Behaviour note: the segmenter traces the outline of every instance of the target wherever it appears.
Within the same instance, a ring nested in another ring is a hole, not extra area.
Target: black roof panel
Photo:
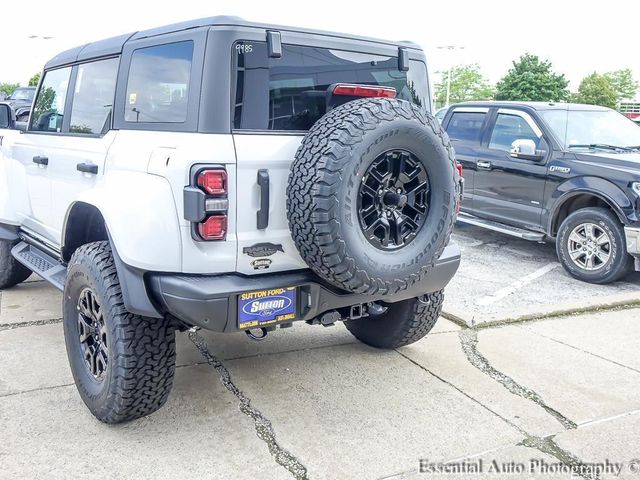
[[[90,43],[59,53],[45,64],[45,69],[49,69],[80,61],[102,56],[120,54],[124,45],[128,40],[132,40],[151,37],[164,34],[209,26],[229,26],[252,27],[297,32],[317,34],[392,45],[400,45],[412,48],[420,48],[417,44],[405,41],[396,42],[352,35],[347,34],[300,28],[250,22],[236,16],[215,16],[182,22],[118,36]]]

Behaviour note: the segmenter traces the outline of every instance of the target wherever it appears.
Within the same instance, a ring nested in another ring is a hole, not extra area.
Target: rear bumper
[[[286,273],[278,273],[255,276],[246,276],[238,274],[228,274],[211,276],[195,275],[149,273],[147,279],[149,292],[155,302],[166,312],[188,324],[219,332],[231,332],[238,331],[238,297],[241,293],[286,287],[296,287],[297,297],[296,320],[311,320],[327,312],[342,308],[377,301],[392,303],[443,289],[455,275],[460,263],[460,251],[458,246],[452,243],[446,248],[435,266],[423,281],[409,289],[393,295],[372,295],[348,293],[325,282],[309,270]]]

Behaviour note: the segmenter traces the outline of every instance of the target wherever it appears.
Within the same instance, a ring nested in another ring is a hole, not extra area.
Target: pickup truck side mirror
[[[12,129],[15,127],[16,119],[15,112],[11,106],[5,103],[0,103],[0,128],[5,129]]]
[[[514,158],[537,161],[543,160],[545,156],[546,152],[543,150],[537,150],[536,145],[534,141],[530,139],[517,139],[512,143],[510,152],[510,156]]]

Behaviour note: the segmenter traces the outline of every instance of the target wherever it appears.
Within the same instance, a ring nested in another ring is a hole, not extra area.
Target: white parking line
[[[511,285],[503,288],[493,293],[493,294],[478,298],[475,304],[482,306],[486,306],[495,303],[495,302],[504,298],[537,279],[561,265],[555,261],[540,268],[518,280]]]

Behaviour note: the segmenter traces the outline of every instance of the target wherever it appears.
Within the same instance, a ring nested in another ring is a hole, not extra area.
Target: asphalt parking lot
[[[418,343],[393,351],[378,351],[355,341],[342,325],[328,328],[300,325],[277,332],[258,344],[242,335],[201,334],[211,352],[221,362],[210,366],[185,334],[178,334],[178,366],[174,389],[167,406],[147,418],[116,427],[100,424],[91,416],[78,396],[68,367],[60,320],[60,294],[37,279],[0,294],[0,479],[63,478],[382,479],[460,478],[481,467],[482,478],[571,478],[570,468],[591,479],[595,463],[607,468],[599,478],[640,478],[640,322],[640,276],[636,274],[612,286],[592,286],[572,280],[557,263],[553,245],[538,245],[460,225],[454,236],[465,254],[459,274],[446,291],[445,312],[432,333]],[[433,462],[454,462],[462,472],[446,474],[420,472],[420,460],[424,471]],[[295,476],[278,462],[288,464]],[[220,379],[229,374],[226,385]]]

